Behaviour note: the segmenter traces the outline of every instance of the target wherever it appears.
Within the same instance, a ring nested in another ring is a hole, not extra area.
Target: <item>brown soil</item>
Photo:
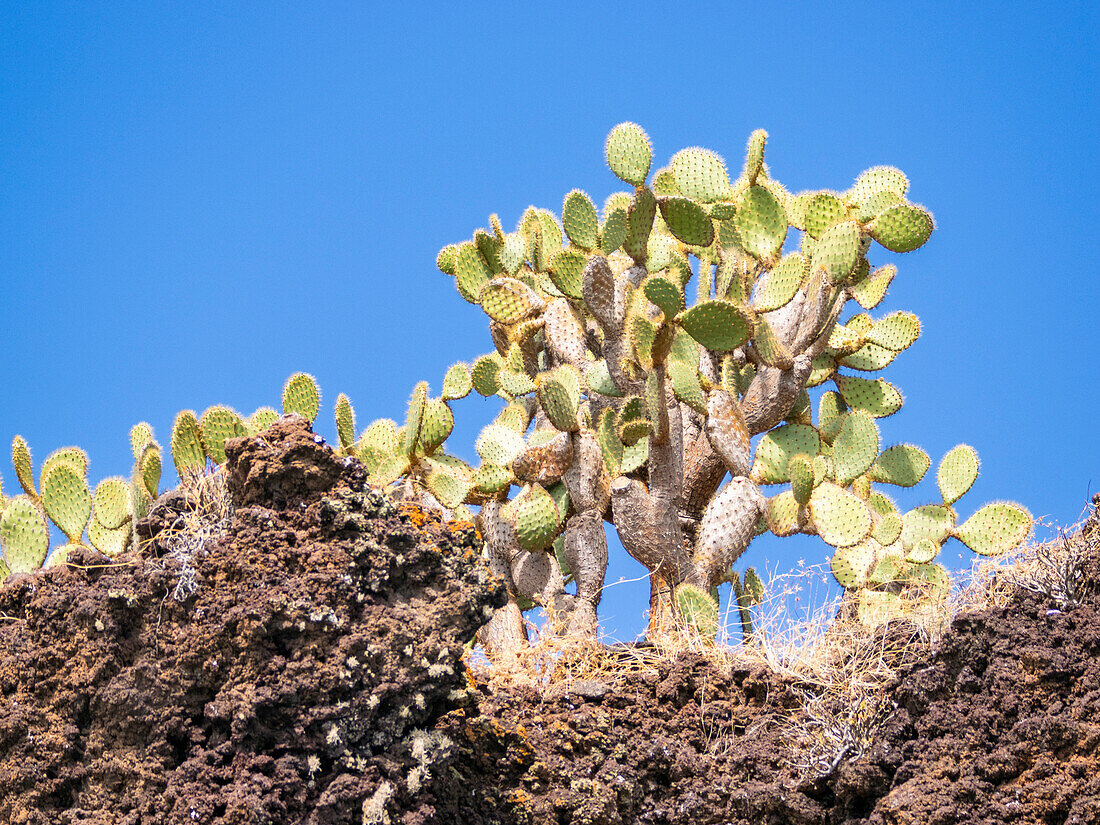
[[[464,645],[504,593],[479,563],[474,530],[366,492],[357,462],[338,458],[300,420],[284,419],[260,438],[229,443],[228,481],[236,509],[224,536],[187,557],[172,543],[181,516],[197,505],[179,491],[163,497],[140,527],[145,552],[109,561],[90,551],[71,555],[71,565],[9,580],[0,591],[0,823],[671,823],[1100,823],[1100,599],[1094,589],[1079,607],[1053,613],[1051,600],[1021,591],[1007,605],[958,618],[934,655],[902,662],[886,696],[894,712],[862,757],[845,759],[825,777],[809,778],[796,768],[798,742],[790,730],[804,703],[805,691],[761,667],[721,667],[696,653],[664,658],[638,648],[602,650],[603,670],[591,678],[533,683],[471,682],[461,662]],[[1099,540],[1091,540],[1085,578],[1100,583]],[[906,635],[897,624],[884,633]]]

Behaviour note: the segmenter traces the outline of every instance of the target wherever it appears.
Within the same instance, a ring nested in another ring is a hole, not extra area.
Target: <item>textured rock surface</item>
[[[415,735],[457,702],[466,683],[460,659],[463,645],[504,594],[478,563],[473,528],[439,524],[412,507],[401,511],[374,494],[363,494],[361,471],[316,440],[304,421],[283,421],[258,438],[229,443],[229,477],[237,509],[227,534],[192,560],[198,588],[183,602],[172,599],[180,560],[150,552],[109,563],[91,552],[73,559],[87,569],[52,569],[11,583],[0,592],[0,823],[360,823],[365,800],[387,798],[392,811],[418,807],[407,788],[409,772],[445,758],[450,746]],[[141,529],[152,540],[189,502],[178,494],[161,503]]]
[[[885,824],[1100,823],[1100,598],[1095,589],[1073,611],[1052,611],[1050,601],[1021,591],[1009,606],[958,618],[935,657],[905,663],[889,695],[898,708],[871,750],[822,779],[801,782],[791,764],[791,741],[784,729],[802,700],[794,686],[762,668],[721,672],[693,654],[620,676],[503,690],[469,683],[460,660],[463,645],[505,593],[480,564],[473,530],[363,492],[360,466],[337,456],[301,420],[284,419],[260,437],[227,444],[229,486],[237,508],[225,535],[189,559],[197,588],[182,600],[174,598],[185,559],[167,550],[172,528],[195,500],[177,492],[163,497],[140,526],[146,553],[108,560],[91,551],[72,553],[73,566],[10,579],[0,591],[0,822],[7,823],[532,823],[726,823]],[[1086,580],[1100,583],[1099,533],[1084,567]]]

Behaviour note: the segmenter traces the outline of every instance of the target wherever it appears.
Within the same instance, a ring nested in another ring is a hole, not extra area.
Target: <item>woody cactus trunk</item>
[[[723,159],[704,148],[683,149],[651,177],[651,143],[640,126],[624,122],[610,131],[605,148],[609,168],[633,190],[609,196],[601,214],[586,193],[574,189],[564,200],[561,218],[531,206],[511,233],[495,217],[469,241],[442,249],[438,267],[454,278],[461,296],[485,310],[496,352],[449,369],[437,400],[418,384],[404,428],[386,420],[371,424],[355,448],[379,484],[399,483],[402,493],[465,516],[474,504],[489,563],[506,580],[511,598],[479,635],[491,656],[526,643],[522,609],[541,605],[560,634],[593,635],[608,559],[604,522],[613,523],[626,550],[651,572],[650,627],[682,617],[713,633],[716,585],[739,576],[731,567],[758,533],[815,534],[834,549],[831,567],[867,622],[902,612],[902,592],[920,587],[932,599],[944,593],[948,574],[934,559],[946,538],[955,537],[980,554],[1002,553],[1027,537],[1032,519],[1020,505],[996,502],[960,524],[953,506],[977,476],[977,456],[969,446],[953,449],[938,469],[942,502],[903,513],[875,485],[919,483],[931,461],[919,448],[902,444],[882,450],[876,419],[897,413],[903,400],[894,385],[870,374],[885,367],[920,335],[917,316],[897,311],[875,320],[862,311],[840,322],[851,300],[867,311],[879,305],[896,271],[891,264],[872,270],[867,260],[874,241],[894,254],[916,250],[933,232],[932,215],[907,200],[909,180],[894,167],[875,167],[861,174],[849,190],[788,193],[764,164],[765,132],[752,133],[741,174],[732,182]],[[505,399],[505,409],[477,440],[478,468],[441,452],[453,424],[449,403],[471,391]],[[791,229],[801,232],[797,249],[784,252]],[[813,404],[808,389],[833,383]],[[786,485],[768,498],[764,487]],[[694,279],[694,301],[684,298]]]

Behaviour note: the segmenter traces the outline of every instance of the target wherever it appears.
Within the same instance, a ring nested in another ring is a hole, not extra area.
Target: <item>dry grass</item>
[[[186,475],[177,489],[187,496],[190,506],[176,518],[174,522],[160,531],[155,538],[155,543],[166,550],[169,557],[179,562],[179,578],[171,596],[178,601],[184,600],[198,588],[196,572],[192,563],[196,556],[205,552],[208,545],[225,534],[232,519],[234,510],[224,474],[224,468],[215,465],[204,472]]]

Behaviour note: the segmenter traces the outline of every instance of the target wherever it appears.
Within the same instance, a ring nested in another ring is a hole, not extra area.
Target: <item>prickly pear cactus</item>
[[[901,410],[900,390],[878,374],[917,340],[921,322],[909,311],[872,315],[897,272],[893,265],[871,266],[876,247],[902,254],[922,247],[935,228],[931,213],[909,200],[909,179],[898,169],[877,166],[861,174],[847,191],[814,190],[792,193],[774,178],[764,160],[767,133],[753,132],[740,173],[732,177],[722,157],[704,148],[683,149],[656,171],[649,137],[633,122],[613,128],[605,144],[606,163],[627,188],[607,198],[601,210],[585,192],[573,189],[564,199],[561,216],[531,206],[508,233],[495,215],[467,241],[442,248],[436,262],[465,300],[484,309],[495,351],[447,372],[442,403],[472,391],[505,400],[504,411],[478,438],[479,468],[425,466],[441,442],[421,436],[428,401],[419,387],[403,432],[390,422],[375,422],[364,437],[376,480],[411,482],[442,506],[482,505],[477,518],[490,564],[506,579],[513,599],[487,630],[499,650],[503,633],[523,643],[516,608],[540,604],[567,633],[592,634],[608,556],[602,522],[614,524],[626,550],[652,572],[651,618],[698,612],[714,585],[738,577],[730,568],[759,532],[815,534],[833,549],[832,567],[839,583],[857,595],[868,622],[891,616],[889,600],[903,586],[920,586],[936,597],[948,580],[936,558],[945,540],[956,538],[981,555],[1001,554],[1026,538],[1033,521],[1019,504],[991,503],[961,522],[954,506],[978,475],[977,453],[963,445],[947,453],[936,474],[943,502],[900,513],[879,485],[916,485],[930,467],[930,458],[916,446],[882,444],[877,421]],[[750,607],[760,598],[756,574],[737,580],[745,637],[752,635]]]

